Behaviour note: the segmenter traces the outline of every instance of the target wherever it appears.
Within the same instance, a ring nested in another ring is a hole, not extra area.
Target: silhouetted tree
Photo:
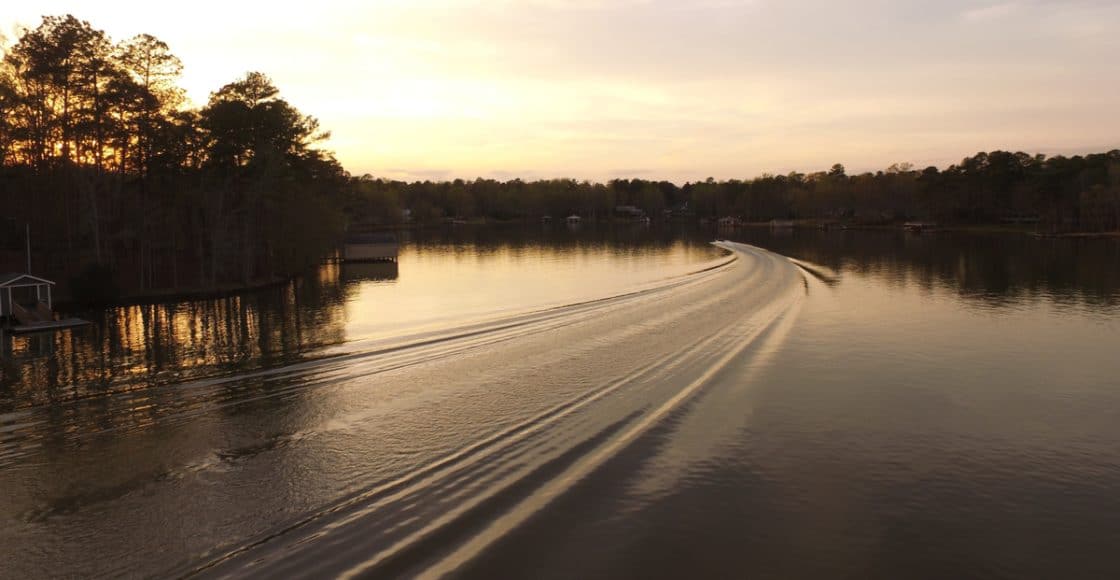
[[[279,91],[264,74],[252,73],[215,91],[205,109],[186,109],[183,91],[175,84],[183,65],[164,42],[144,33],[117,45],[88,23],[69,15],[45,17],[38,27],[26,31],[4,52],[0,67],[0,163],[4,168],[0,191],[19,200],[13,217],[33,224],[47,265],[64,275],[84,270],[94,262],[124,278],[124,288],[139,288],[246,284],[288,274],[315,262],[342,232],[340,192],[346,187],[346,174],[331,155],[314,146],[327,137],[314,118],[302,114],[279,96]],[[194,261],[193,278],[180,264]]]

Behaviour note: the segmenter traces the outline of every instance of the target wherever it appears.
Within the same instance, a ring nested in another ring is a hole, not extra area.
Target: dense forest
[[[22,270],[24,225],[33,233],[33,270],[64,282],[63,289],[86,298],[111,298],[117,295],[235,288],[288,277],[316,263],[340,241],[346,228],[439,223],[448,220],[530,221],[576,214],[592,220],[628,219],[641,214],[653,220],[699,220],[728,216],[752,223],[778,218],[885,224],[908,219],[932,220],[945,224],[1029,224],[1043,232],[1120,230],[1120,151],[1069,157],[1003,152],[979,153],[945,169],[897,164],[881,172],[849,175],[841,164],[819,173],[762,176],[754,179],[685,183],[619,179],[603,184],[577,180],[406,182],[350,176],[320,144],[329,137],[316,121],[285,101],[267,76],[253,71],[213,92],[205,106],[192,107],[176,83],[183,65],[164,42],[145,33],[117,43],[87,22],[68,16],[47,17],[2,49],[0,84],[0,270]]]
[[[704,181],[679,185],[666,181],[616,179],[604,184],[564,179],[531,182],[487,180],[409,183],[376,179],[368,175],[352,179],[346,205],[351,217],[393,224],[405,219],[427,223],[448,218],[533,219],[543,216],[562,217],[572,213],[597,219],[613,219],[630,215],[617,209],[634,207],[653,220],[733,217],[747,223],[783,219],[817,220],[870,225],[917,219],[947,224],[1029,224],[1043,232],[1096,232],[1120,230],[1120,149],[1105,153],[1071,157],[1034,155],[997,151],[977,154],[943,170],[933,167],[917,170],[909,164],[896,164],[883,171],[850,175],[839,163],[827,171],[808,174],[766,175],[748,180]]]
[[[25,31],[4,53],[0,70],[0,193],[3,197],[5,268],[19,267],[25,223],[34,235],[34,270],[70,281],[87,297],[111,296],[116,286],[137,294],[157,289],[221,288],[256,283],[296,272],[313,262],[334,243],[343,226],[337,193],[346,187],[348,176],[331,155],[314,146],[327,137],[313,117],[305,116],[284,100],[266,76],[253,72],[214,91],[203,108],[189,108],[176,82],[183,66],[163,42],[147,34],[116,43],[86,22],[68,16],[46,17],[37,28]]]

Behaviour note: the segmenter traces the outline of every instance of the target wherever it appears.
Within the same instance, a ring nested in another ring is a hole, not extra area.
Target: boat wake
[[[710,420],[733,407],[748,370],[775,349],[789,332],[805,295],[805,271],[785,258],[751,246],[718,241],[731,257],[711,268],[612,297],[496,319],[461,328],[389,342],[351,344],[329,357],[288,366],[68,405],[63,421],[34,409],[11,421],[20,425],[0,447],[0,460],[14,467],[0,481],[0,489],[15,489],[20,481],[43,481],[48,463],[35,461],[44,453],[73,453],[76,473],[97,473],[97,489],[61,487],[18,499],[36,506],[21,513],[23,531],[0,532],[0,540],[15,546],[51,536],[16,572],[48,569],[98,575],[257,576],[439,576],[462,572],[625,451],[641,449],[650,432],[671,422],[696,423],[700,399],[722,400]],[[79,448],[129,456],[132,473],[108,475],[83,462]],[[82,554],[101,553],[105,568],[92,570]],[[704,438],[723,428],[721,419],[700,429]],[[129,413],[142,413],[148,422],[124,420]],[[168,513],[179,519],[168,527]]]

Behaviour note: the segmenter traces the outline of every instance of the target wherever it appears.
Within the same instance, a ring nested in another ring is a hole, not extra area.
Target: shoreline
[[[1035,238],[1053,238],[1076,239],[1120,239],[1120,231],[1112,232],[1079,232],[1057,233],[1040,233],[1036,232],[1031,234]]]
[[[215,287],[178,289],[163,289],[132,293],[126,292],[116,299],[104,302],[82,303],[67,297],[56,300],[55,307],[57,311],[74,312],[90,309],[151,304],[163,301],[183,301],[227,298],[265,290],[295,281],[308,272],[265,280],[243,284],[226,284]],[[1080,240],[1101,239],[1120,239],[1120,232],[1080,232],[1044,233],[1019,226],[991,225],[961,225],[940,227],[925,233],[930,234],[1006,234],[1025,235],[1039,239],[1076,239]],[[527,226],[539,223],[533,220],[471,221],[465,223],[425,223],[387,224],[374,228],[381,231],[400,231],[466,227]],[[816,220],[798,220],[790,227],[781,229],[836,231],[905,231],[903,224],[841,224]],[[747,222],[734,226],[718,226],[713,223],[702,224],[693,222],[696,227],[715,230],[745,228],[756,229],[771,228],[770,222]],[[636,222],[616,220],[587,221],[592,225],[632,225]],[[653,226],[666,225],[678,225],[689,222],[680,220],[653,222]],[[315,269],[320,263],[309,267]]]

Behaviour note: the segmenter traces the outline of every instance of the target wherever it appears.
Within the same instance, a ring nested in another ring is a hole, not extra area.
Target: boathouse
[[[50,320],[52,309],[52,287],[56,284],[52,281],[28,274],[20,273],[0,274],[0,318],[14,319],[23,324],[27,324],[44,319]]]
[[[343,260],[350,262],[377,261],[396,261],[399,250],[397,238],[390,233],[351,233],[346,236],[343,247]]]

